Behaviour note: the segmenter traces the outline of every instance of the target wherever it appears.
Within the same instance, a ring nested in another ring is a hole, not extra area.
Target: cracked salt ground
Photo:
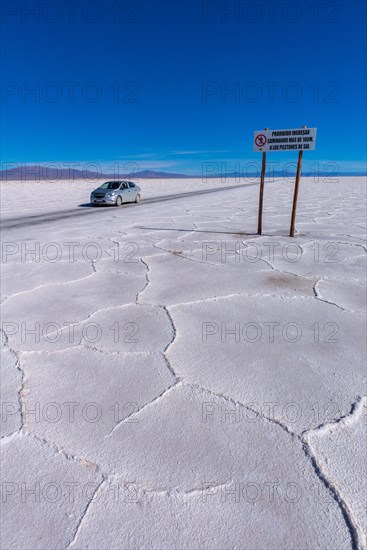
[[[206,264],[201,261],[201,251],[196,251],[189,256],[170,254],[149,258],[150,271],[149,276],[151,283],[141,294],[142,302],[156,304],[174,304],[208,299],[214,296],[218,296],[265,293],[271,295],[281,292],[285,295],[297,295],[306,296],[312,292],[312,281],[289,274],[277,274],[264,260],[256,263],[238,264],[234,262],[223,264],[217,258],[217,265],[211,265],[212,258]],[[178,285],[175,277],[176,272],[180,272],[180,281]]]
[[[31,290],[37,287],[52,283],[66,282],[85,278],[92,273],[92,266],[85,262],[66,264],[62,262],[49,263],[31,262],[25,262],[21,264],[17,264],[18,269],[15,272],[13,264],[9,263],[2,266],[2,297],[8,297],[14,294]]]
[[[102,481],[101,474],[83,463],[67,457],[59,450],[30,436],[18,434],[0,443],[3,461],[2,469],[3,489],[8,497],[2,500],[1,529],[2,534],[1,538],[2,548],[16,548],[33,549],[66,548],[73,538],[74,534],[95,490]],[[33,491],[33,497],[27,496],[26,490]],[[75,496],[69,491],[74,483]],[[61,490],[60,498],[56,498]],[[11,492],[15,498],[10,498]]]
[[[10,435],[21,428],[22,421],[19,408],[18,393],[20,391],[22,383],[22,373],[18,366],[18,357],[12,352],[5,347],[3,345],[0,349],[1,353],[1,383],[0,387],[2,408],[1,437]],[[6,423],[3,423],[3,417],[7,410],[10,413]]]
[[[2,547],[18,549],[78,548],[235,549],[359,549],[363,548],[364,452],[361,441],[364,429],[365,357],[364,341],[365,253],[363,182],[360,178],[343,179],[337,184],[316,184],[304,177],[301,186],[296,240],[287,237],[293,182],[272,182],[266,188],[263,237],[255,235],[258,195],[257,181],[235,189],[195,195],[199,182],[185,179],[185,192],[194,192],[181,198],[182,181],[139,181],[145,198],[161,195],[163,201],[116,209],[77,209],[74,201],[84,202],[94,184],[74,183],[75,193],[67,193],[71,183],[53,185],[49,192],[43,184],[4,184],[1,197],[10,201],[3,217],[5,241],[32,246],[35,241],[46,244],[51,226],[53,243],[76,242],[75,263],[23,263],[18,253],[10,256],[5,264],[6,289],[1,316],[6,321],[2,367],[2,404],[8,407],[2,418],[3,480],[10,482],[4,508]],[[221,334],[223,324],[232,329],[236,323],[258,323],[264,339],[255,342],[236,341]],[[274,330],[275,342],[268,342],[266,322],[300,325],[302,337],[292,343]],[[97,242],[104,254],[99,261],[84,261],[82,246]],[[242,250],[249,242],[258,244],[263,255],[257,262],[244,261]],[[29,328],[57,323],[36,341],[34,335],[21,333],[22,322]],[[302,255],[297,263],[284,256],[284,247],[298,243]],[[334,263],[324,262],[330,241],[337,245]],[[221,257],[221,242],[229,248],[240,245],[236,255]],[[203,247],[210,240],[219,247],[203,261]],[[25,492],[39,483],[41,492],[39,502]],[[24,211],[14,201],[14,185],[24,197]],[[64,323],[77,323],[71,340],[69,328],[55,329]],[[53,502],[50,482],[63,493]],[[91,323],[100,328],[98,338],[86,330]],[[48,200],[37,205],[37,185]],[[223,188],[221,180],[210,180],[205,187]],[[133,248],[137,263],[124,261]],[[75,485],[76,499],[69,500],[70,483]],[[269,257],[268,241],[275,245],[274,257]],[[118,263],[114,259],[113,245],[119,250]],[[324,341],[336,335],[337,342]]]
[[[281,249],[275,250],[272,265],[277,269],[288,272],[307,277],[322,277],[350,279],[364,279],[366,271],[366,254],[364,248],[338,242],[337,238],[330,237],[329,242],[313,242],[302,245],[303,252],[298,261],[295,261],[297,257],[296,253],[290,253],[291,261],[289,261]]]
[[[104,309],[130,303],[134,294],[138,293],[144,283],[144,277],[132,277],[118,273],[99,272],[90,274],[87,279],[58,284],[52,283],[43,285],[29,292],[25,291],[10,297],[5,301],[2,307],[2,316],[3,322],[15,323],[17,327],[21,327],[22,323],[26,320],[28,326],[34,328],[38,323],[40,327],[44,327],[51,323],[55,323],[55,329],[51,325],[47,331],[50,339],[53,332],[57,332],[60,327],[64,327],[64,323],[77,323],[87,319],[91,315],[100,309]],[[29,350],[42,348],[42,344],[38,341],[37,335],[32,338],[31,334],[22,342],[24,333],[18,329],[14,335],[10,335],[9,340],[11,344],[16,350]],[[59,341],[65,346],[66,338],[56,339],[56,345]]]
[[[78,323],[74,322],[61,323],[61,320],[55,321],[55,316],[50,326],[38,324],[40,329],[26,335],[25,329],[20,326],[15,335],[14,346],[21,345],[17,342],[24,340],[22,347],[23,351],[52,351],[82,346],[102,351],[119,353],[126,352],[144,352],[148,353],[159,352],[166,343],[170,341],[172,333],[171,324],[163,308],[146,306],[138,303],[101,309],[89,315],[87,319]]]
[[[26,429],[42,438],[55,442],[60,447],[92,459],[96,448],[100,448],[102,453],[108,455],[108,437],[119,423],[133,416],[139,410],[162,394],[177,381],[166,366],[166,362],[161,354],[128,354],[118,355],[102,354],[92,350],[75,349],[52,354],[33,353],[26,354],[22,362],[24,371],[27,394],[26,410],[38,410],[37,415],[25,414]],[[67,403],[75,405],[67,407]],[[135,416],[131,422],[135,424]]]
[[[148,549],[153,547],[170,550],[178,548],[177,540],[181,541],[179,548],[191,549],[236,548],[246,548],[290,550],[297,548],[321,548],[326,549],[349,548],[349,534],[343,525],[343,521],[335,505],[330,501],[327,492],[321,489],[324,505],[315,504],[312,498],[306,497],[303,505],[296,506],[285,502],[279,505],[279,497],[273,505],[264,504],[265,498],[254,504],[245,499],[241,496],[236,504],[228,495],[230,491],[239,492],[250,485],[244,480],[242,484],[233,485],[227,484],[227,499],[223,487],[218,485],[212,493],[196,491],[186,494],[173,491],[165,492],[143,492],[135,489],[133,497],[117,504],[113,500],[109,483],[102,484],[97,496],[98,500],[89,510],[70,548],[131,548]],[[292,538],[289,534],[289,523],[297,527],[292,530]],[[272,525],[276,521],[276,530],[263,525]],[[308,529],[311,523],[315,529]]]
[[[338,280],[325,279],[318,282],[315,287],[316,294],[323,301],[334,304],[343,309],[355,311],[366,312],[366,284],[358,281]]]
[[[328,424],[308,434],[307,440],[322,469],[344,497],[345,504],[359,538],[361,546],[366,547],[367,522],[366,513],[367,490],[365,484],[361,483],[365,476],[367,469],[366,422],[366,397],[356,403],[352,413],[335,424]]]
[[[337,417],[348,409],[364,386],[365,378],[364,315],[344,312],[332,305],[310,298],[265,297],[260,295],[251,297],[237,295],[194,302],[170,307],[171,314],[175,321],[177,337],[167,353],[173,367],[185,380],[203,385],[214,392],[227,395],[243,403],[253,403],[253,409],[261,411],[273,410],[273,415],[292,430],[299,432],[319,424],[320,415],[329,418]]]

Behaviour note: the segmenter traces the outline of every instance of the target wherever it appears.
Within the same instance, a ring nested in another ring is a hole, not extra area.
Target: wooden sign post
[[[299,184],[302,166],[303,153],[302,149],[300,152],[299,150],[297,169],[295,184],[294,194],[293,201],[292,213],[291,217],[290,234],[291,237],[294,237],[295,227],[295,223],[297,207],[298,196],[299,188]]]
[[[262,217],[265,173],[266,167],[266,151],[288,151],[295,150],[299,151],[292,210],[290,236],[294,238],[298,195],[302,165],[303,153],[304,150],[314,150],[315,146],[317,129],[305,126],[301,129],[269,130],[266,128],[262,131],[254,131],[254,152],[262,152],[262,165],[260,185],[258,221],[258,234],[261,235],[262,231]]]
[[[258,220],[258,234],[261,235],[262,233],[262,220],[263,202],[264,188],[264,184],[266,168],[266,152],[262,152],[262,162],[261,175],[260,186],[259,199]],[[269,128],[265,128],[266,132]],[[260,139],[261,141],[261,138],[257,138]]]

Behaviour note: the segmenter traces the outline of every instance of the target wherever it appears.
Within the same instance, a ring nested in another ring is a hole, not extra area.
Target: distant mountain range
[[[203,174],[199,175],[191,175],[172,173],[150,170],[145,170],[128,174],[104,174],[87,170],[81,170],[73,168],[62,168],[45,167],[41,165],[36,165],[32,166],[22,166],[5,170],[0,170],[0,181],[35,181],[82,180],[131,179],[167,179],[190,178],[201,178],[205,177],[209,179],[222,177],[223,178],[242,178],[259,177],[259,173],[251,173],[231,172],[208,175]],[[345,172],[333,173],[326,171],[317,173],[319,177],[327,177],[331,179],[344,176],[367,176],[366,172]],[[285,174],[281,171],[267,172],[266,177],[282,178],[295,176],[295,172],[289,172]],[[304,171],[301,176],[308,177],[315,177],[315,171]]]
[[[100,173],[88,170],[81,170],[73,168],[62,168],[44,167],[41,165],[23,166],[0,171],[0,177],[1,181],[14,181],[18,180],[25,181],[47,181],[70,180],[70,181],[83,179],[84,180],[126,179],[149,178],[184,178],[191,177],[183,174],[169,173],[150,170],[147,170],[125,174],[108,174]]]
[[[317,172],[313,171],[302,170],[302,177],[314,177],[316,174],[320,177],[329,177],[330,179],[335,178],[342,176],[346,177],[347,176],[351,177],[354,176],[366,176],[367,172],[360,171],[358,172],[334,172],[330,170],[322,171]],[[266,170],[266,178],[273,177],[278,178],[282,178],[295,177],[297,171],[288,170],[284,172],[280,171],[271,170],[270,172]],[[223,173],[223,177],[235,178],[260,177],[260,173],[250,173],[232,172],[228,172],[224,174]],[[209,177],[222,177],[221,174],[214,176],[206,176]]]

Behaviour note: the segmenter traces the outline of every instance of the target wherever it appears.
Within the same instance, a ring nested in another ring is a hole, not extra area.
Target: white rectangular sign
[[[254,132],[254,152],[280,151],[290,151],[313,150],[315,149],[316,136],[317,128],[295,128],[297,129],[273,130],[260,130]]]

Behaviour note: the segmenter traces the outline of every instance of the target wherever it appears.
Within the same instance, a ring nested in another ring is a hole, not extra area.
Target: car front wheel
[[[139,203],[141,199],[141,198],[140,194],[137,194],[135,201],[135,203]]]
[[[118,196],[116,200],[115,206],[120,207],[122,204],[122,200],[121,196]]]

